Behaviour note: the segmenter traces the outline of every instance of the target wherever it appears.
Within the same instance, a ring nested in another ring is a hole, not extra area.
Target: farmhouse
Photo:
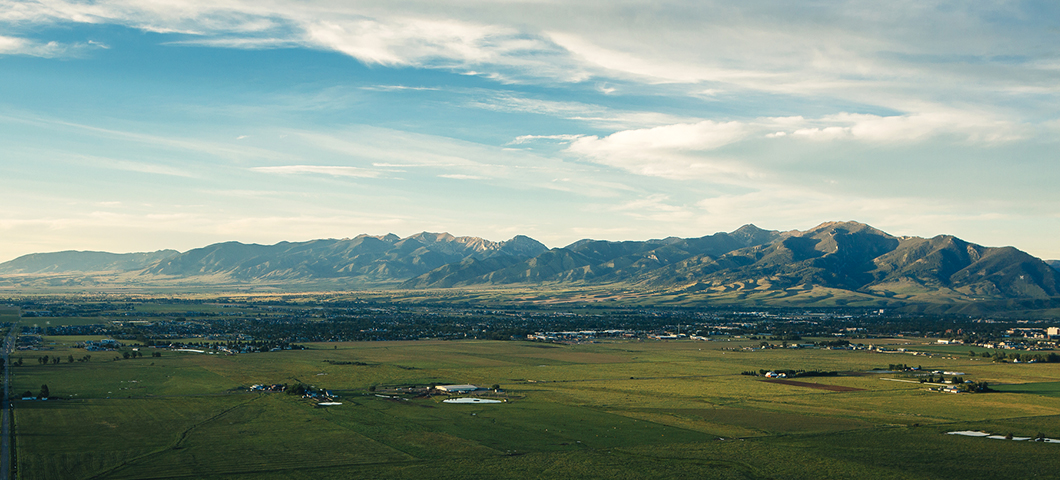
[[[474,391],[480,388],[474,385],[464,384],[466,385],[439,385],[434,387],[435,389],[443,392],[452,393],[465,393]]]

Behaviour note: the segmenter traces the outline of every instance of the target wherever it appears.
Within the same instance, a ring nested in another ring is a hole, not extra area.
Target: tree
[[[50,392],[48,386],[44,383],[41,387],[39,397],[42,398],[47,398],[50,396]]]
[[[74,362],[74,357],[71,355],[69,355],[67,360],[69,364]]]
[[[122,355],[124,359],[129,359],[131,355],[130,354],[128,351],[124,351]]]
[[[499,384],[496,384],[492,385],[491,389],[495,390],[499,390],[500,389],[500,385]]]

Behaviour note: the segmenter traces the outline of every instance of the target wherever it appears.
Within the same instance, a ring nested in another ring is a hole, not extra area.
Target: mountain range
[[[1047,299],[1060,296],[1060,261],[1048,263],[1012,247],[983,247],[946,234],[928,238],[894,236],[859,222],[829,222],[805,231],[773,231],[747,225],[734,231],[693,238],[669,238],[640,241],[581,240],[561,248],[549,248],[530,237],[518,236],[504,242],[426,232],[402,238],[392,234],[264,245],[224,242],[184,252],[165,250],[148,253],[63,252],[31,254],[0,264],[0,272],[9,284],[19,284],[19,279],[61,276],[91,280],[117,274],[126,282],[147,283],[178,279],[186,284],[293,284],[324,281],[349,288],[444,289],[506,286],[535,288],[612,287],[674,298],[690,297],[744,299],[780,303],[797,298],[838,295],[861,302],[872,299],[969,301],[1011,299]]]

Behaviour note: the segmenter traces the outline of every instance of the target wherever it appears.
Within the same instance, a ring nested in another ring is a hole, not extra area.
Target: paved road
[[[3,377],[2,400],[2,410],[0,410],[0,415],[2,415],[2,426],[0,426],[0,480],[9,480],[11,472],[11,461],[10,457],[11,449],[11,434],[10,430],[11,418],[9,401],[10,369],[10,353],[16,344],[17,335],[19,328],[16,322],[11,329],[2,347],[2,354],[4,369]]]

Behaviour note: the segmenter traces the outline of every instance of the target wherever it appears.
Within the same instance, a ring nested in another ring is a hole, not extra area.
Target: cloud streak
[[[379,172],[355,167],[345,166],[291,165],[286,165],[282,166],[275,166],[253,167],[249,170],[261,173],[286,175],[309,174],[317,174],[338,177],[373,178],[379,176]]]

